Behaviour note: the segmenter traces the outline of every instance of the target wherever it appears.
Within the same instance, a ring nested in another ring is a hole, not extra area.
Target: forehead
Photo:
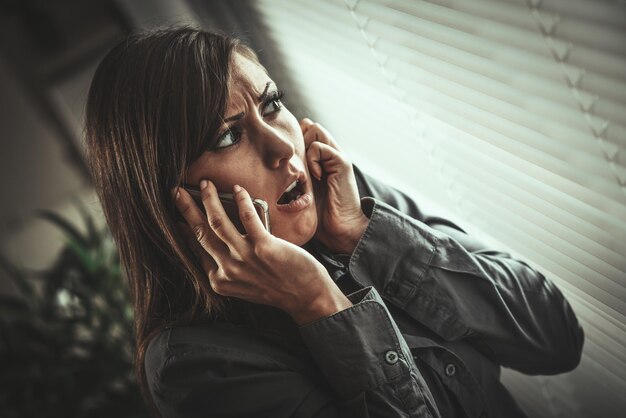
[[[267,82],[271,80],[262,67],[254,62],[235,52],[231,65],[229,79],[229,89],[231,93],[242,92],[255,92],[257,96],[261,94]]]

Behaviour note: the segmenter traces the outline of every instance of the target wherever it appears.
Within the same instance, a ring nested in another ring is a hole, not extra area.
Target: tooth
[[[297,185],[297,180],[293,182],[285,191],[285,193],[289,192],[290,191]]]

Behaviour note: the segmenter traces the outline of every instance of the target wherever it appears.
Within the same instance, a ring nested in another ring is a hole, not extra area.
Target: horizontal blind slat
[[[549,412],[579,417],[594,413],[612,412],[626,384],[626,276],[626,194],[619,188],[618,177],[626,177],[626,77],[623,39],[626,19],[615,11],[625,8],[605,2],[541,0],[533,11],[525,0],[379,1],[359,0],[353,17],[345,2],[325,0],[315,1],[259,1],[301,91],[311,97],[310,104],[349,152],[364,158],[371,158],[400,183],[455,213],[466,230],[527,261],[552,280],[568,298],[587,333],[582,365],[571,373],[551,378],[504,374],[503,381],[525,408],[543,417]],[[541,34],[539,28],[558,16],[552,38]],[[570,51],[563,64],[555,61],[553,49],[561,54]]]
[[[589,202],[591,208],[595,208],[596,214],[604,218],[604,214],[608,207],[606,201],[598,200],[596,193],[590,190],[580,191],[588,194],[588,198],[584,198],[584,194],[573,194],[584,202]],[[553,204],[562,206],[567,204],[563,199],[559,199],[559,194],[555,192],[561,189],[565,186],[560,182],[554,182],[550,191],[550,195],[553,200]],[[532,178],[537,174],[535,170],[529,169],[528,165],[521,165],[517,164],[510,159],[514,158],[511,154],[509,159],[504,159],[507,165],[516,167],[519,172],[524,172]],[[302,58],[301,65],[311,67],[317,65],[309,59],[311,58],[304,53],[300,55],[294,52],[294,57],[298,56]],[[608,230],[615,230],[619,225],[608,225],[605,220],[595,224],[600,228]],[[482,140],[488,137],[487,133],[481,131],[479,135],[473,137]],[[498,153],[494,155],[495,149],[489,150],[495,158],[496,155],[500,160],[506,155]],[[612,212],[615,213],[622,213],[624,207],[616,206]],[[592,219],[597,216],[590,212],[584,213],[586,219]],[[584,207],[571,208],[573,212],[584,210]],[[323,73],[327,73],[333,70],[328,67],[324,67]],[[359,96],[360,101],[367,100],[367,95]],[[543,173],[537,178],[544,178]],[[320,62],[317,66],[323,66],[324,64]],[[358,95],[358,92],[354,92],[353,95]]]
[[[494,22],[433,3],[425,2],[407,2],[400,0],[386,0],[385,5],[396,10],[429,20],[438,22],[455,29],[460,29],[469,34],[478,34],[482,39],[497,43],[507,33],[516,32],[516,28],[498,26],[498,22]],[[626,66],[626,58],[578,45],[574,48],[570,48],[571,43],[552,38],[556,50],[560,55],[565,56],[566,50],[570,51],[566,61],[572,65],[580,66],[620,81],[626,81],[626,74],[623,70]],[[516,39],[507,38],[511,45],[520,46],[539,55],[544,54],[549,57],[550,51],[545,46],[545,39],[539,32],[529,32],[521,33]]]

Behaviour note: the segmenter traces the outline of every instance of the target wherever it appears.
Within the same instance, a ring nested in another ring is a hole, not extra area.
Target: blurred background
[[[308,117],[325,125],[357,166],[414,197],[425,211],[452,219],[475,236],[528,262],[554,281],[570,301],[587,333],[581,365],[573,372],[556,376],[526,376],[503,368],[503,380],[530,417],[619,417],[626,408],[626,100],[626,2],[618,0],[261,0],[257,1],[157,0],[0,0],[0,186],[3,192],[0,219],[0,416],[145,416],[130,374],[130,316],[117,260],[83,161],[82,119],[88,86],[98,61],[119,38],[134,29],[176,24],[193,24],[238,36],[251,45],[285,94],[284,103],[298,119]]]

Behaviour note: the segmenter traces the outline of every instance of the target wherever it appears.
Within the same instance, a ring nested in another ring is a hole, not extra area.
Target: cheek
[[[262,168],[258,155],[244,143],[236,150],[229,150],[234,152],[227,152],[211,155],[212,159],[205,164],[207,168],[206,172],[210,172],[219,190],[221,188],[230,190],[234,184],[239,184],[244,187],[250,192],[255,191],[254,187],[258,184],[258,174]]]
[[[303,135],[301,129],[297,120],[294,115],[285,109],[284,112],[284,116],[281,123],[282,127],[293,141],[296,152],[299,156],[303,157],[305,150],[305,145]]]

